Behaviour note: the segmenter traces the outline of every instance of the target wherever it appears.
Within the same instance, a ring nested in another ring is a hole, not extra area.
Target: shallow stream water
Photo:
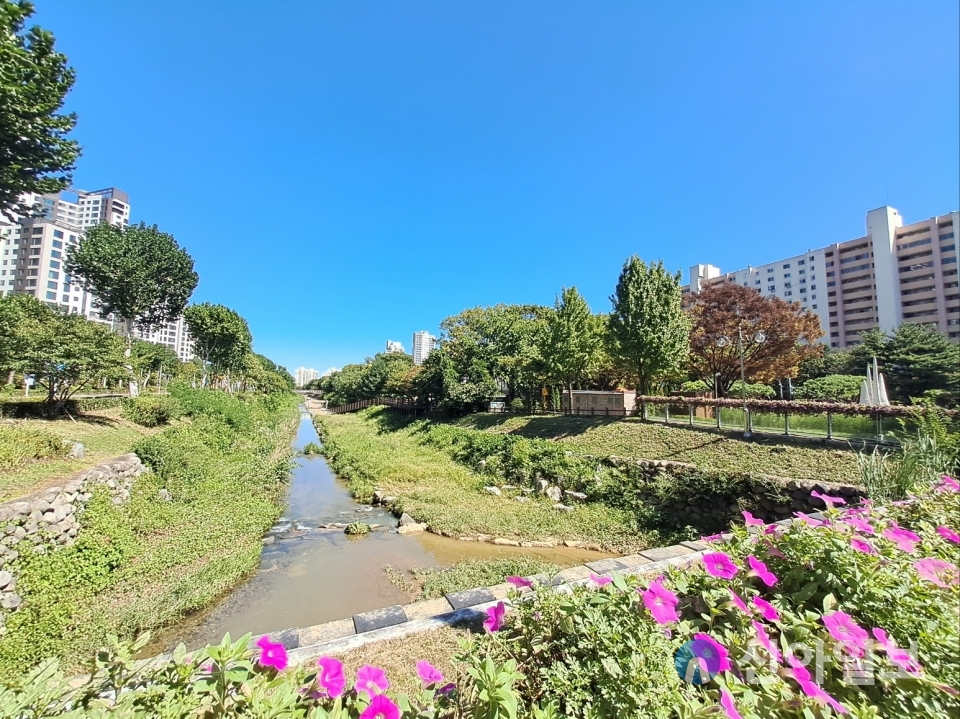
[[[390,582],[384,569],[388,565],[400,571],[426,567],[446,566],[465,559],[482,559],[521,554],[568,567],[605,556],[577,548],[517,548],[457,540],[428,533],[406,536],[395,533],[397,519],[385,509],[357,503],[321,456],[298,456],[290,477],[286,513],[266,535],[258,571],[210,607],[157,634],[144,653],[153,654],[171,649],[182,641],[189,649],[220,641],[227,631],[235,638],[250,632],[256,634],[307,626],[350,617],[358,613],[412,601],[412,596]],[[318,525],[357,521],[381,525],[380,529],[362,537],[349,537],[340,529],[320,529]],[[309,442],[320,443],[310,417],[303,413],[293,447],[299,451]]]

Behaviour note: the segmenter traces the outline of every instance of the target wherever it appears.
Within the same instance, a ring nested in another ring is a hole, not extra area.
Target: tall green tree
[[[169,379],[178,373],[180,361],[176,352],[165,344],[135,340],[131,348],[130,363],[134,372],[136,373],[139,386],[147,387],[153,377],[159,390],[164,377]]]
[[[648,266],[635,254],[625,262],[614,293],[611,297],[612,307],[608,325],[611,355],[636,379],[639,394],[647,395],[664,380],[679,375],[688,358],[690,323],[683,310],[679,271],[673,276],[665,270],[662,261]]]
[[[157,226],[137,225],[122,227],[102,223],[89,228],[78,244],[68,251],[66,268],[83,287],[94,294],[99,301],[104,315],[112,314],[123,322],[127,343],[126,357],[130,357],[134,326],[150,329],[173,320],[182,313],[199,280],[191,256],[180,247],[172,235],[160,231]],[[138,395],[138,386],[131,371],[130,396]]]
[[[228,376],[231,371],[242,367],[245,356],[251,352],[252,337],[246,320],[234,310],[219,304],[204,303],[186,308],[183,313],[186,325],[193,342],[194,352],[201,359],[203,366],[202,386],[208,386],[211,369],[222,375]]]
[[[26,331],[32,324],[49,316],[50,308],[31,295],[25,294],[10,294],[4,297],[0,297],[0,370],[11,370],[17,358],[24,352],[28,335]]]
[[[554,310],[547,318],[541,351],[543,361],[550,378],[564,385],[572,393],[574,385],[584,377],[591,365],[597,363],[603,338],[586,302],[575,287],[562,289],[561,295],[556,299]]]
[[[34,13],[33,3],[24,1],[0,0],[0,215],[10,219],[30,213],[32,209],[19,201],[23,193],[54,193],[69,185],[74,164],[80,154],[80,145],[66,136],[76,125],[77,115],[60,113],[66,96],[75,81],[75,73],[67,64],[66,56],[56,51],[54,35],[36,26],[26,29],[26,22]]]

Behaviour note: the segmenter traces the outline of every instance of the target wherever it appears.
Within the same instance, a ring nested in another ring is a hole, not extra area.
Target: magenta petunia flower
[[[487,616],[483,623],[484,628],[491,633],[499,631],[503,626],[505,622],[506,607],[502,601],[490,607],[486,610]]]
[[[765,524],[764,520],[755,517],[751,512],[745,510],[741,512],[744,517],[745,521],[745,526],[761,526]]]
[[[752,555],[748,555],[747,559],[750,567],[750,574],[756,576],[768,587],[772,587],[777,581],[777,577],[767,568],[766,564]]]
[[[505,580],[518,589],[527,588],[533,588],[533,582],[525,578],[517,576],[508,576]]]
[[[319,658],[317,662],[318,666],[317,683],[323,696],[334,699],[340,696],[343,692],[345,685],[345,678],[343,670],[343,664],[334,657],[324,656]]]
[[[783,533],[787,530],[781,525],[775,524],[770,524],[765,527],[764,531],[764,535],[778,535]]]
[[[715,577],[726,579],[731,579],[737,574],[738,568],[728,555],[722,552],[704,553],[702,560],[707,573]]]
[[[845,505],[847,501],[842,498],[823,494],[815,490],[811,491],[811,496],[821,500],[826,504],[828,508],[833,508],[834,506]]]
[[[698,640],[703,643],[698,648],[698,655],[707,662],[708,666],[716,662],[719,671],[726,671],[731,669],[728,650],[724,646],[709,635],[704,633],[698,633],[694,635],[694,640]]]
[[[949,541],[960,545],[960,534],[948,527],[944,526],[941,526],[937,528],[936,532]]]
[[[680,620],[675,608],[679,601],[676,594],[663,587],[659,579],[651,583],[646,591],[642,592],[642,599],[645,606],[650,612],[656,622],[661,625],[668,624]]]
[[[421,660],[416,663],[418,675],[425,687],[433,684],[437,684],[444,681],[444,676],[440,671],[427,661]]]
[[[819,703],[829,705],[836,711],[841,714],[849,713],[844,707],[814,682],[808,670],[795,657],[791,656],[789,660],[791,668],[790,674],[798,683],[802,691],[808,696],[812,698]]]
[[[934,558],[926,558],[912,564],[922,579],[941,587],[946,587],[950,584],[957,583],[957,573],[956,566],[948,562]]]
[[[923,670],[914,657],[906,650],[898,647],[888,636],[886,632],[881,628],[878,627],[871,630],[874,637],[881,645],[891,661],[903,670],[912,674],[918,674]]]
[[[356,694],[365,693],[372,699],[388,689],[390,685],[386,675],[383,669],[369,665],[364,665],[357,671],[357,677],[354,687]]]
[[[822,622],[832,637],[837,641],[847,643],[850,647],[855,648],[861,653],[865,647],[869,634],[854,621],[850,615],[841,611],[837,611],[822,616]]]
[[[762,617],[768,621],[780,622],[780,615],[774,606],[767,601],[757,596],[753,596],[750,600]]]
[[[288,659],[286,650],[281,643],[271,641],[268,636],[265,635],[260,637],[256,643],[256,646],[260,647],[260,654],[258,661],[261,665],[271,667],[278,671],[282,671],[288,666]]]
[[[915,552],[915,544],[920,541],[920,537],[913,532],[899,527],[895,524],[883,531],[882,536],[897,545],[900,550],[910,554]]]
[[[612,582],[612,578],[598,575],[591,573],[589,577],[589,581],[598,587],[603,587]]]
[[[728,588],[728,591],[731,596],[731,604],[739,609],[743,612],[749,615],[750,613],[749,607],[747,605],[741,597],[731,589]]]
[[[857,551],[868,554],[876,554],[875,548],[867,541],[856,538],[852,538],[850,541],[850,546]]]
[[[960,482],[948,475],[942,475],[940,483],[935,488],[937,492],[960,492]]]
[[[752,621],[752,625],[757,635],[758,642],[778,663],[782,661],[781,653],[773,643],[767,634],[763,625],[755,621]]]
[[[722,539],[722,534],[717,533],[713,535],[701,536],[700,541],[708,543],[719,541]]]
[[[721,694],[720,705],[728,719],[743,719],[736,706],[733,697],[725,690],[721,688]]]
[[[380,694],[373,696],[370,703],[367,707],[360,715],[360,719],[400,719],[401,715],[400,708],[390,699],[384,694]]]
[[[801,523],[804,523],[811,527],[816,527],[823,526],[824,522],[809,516],[802,512],[795,512],[794,515]]]
[[[875,528],[867,521],[858,517],[847,516],[840,520],[842,522],[852,527],[863,534],[871,535],[875,534]]]

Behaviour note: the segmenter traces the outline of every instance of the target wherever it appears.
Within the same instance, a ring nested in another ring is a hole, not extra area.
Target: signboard
[[[506,406],[505,402],[499,401],[491,401],[489,404],[489,411],[494,412],[501,412],[505,410]]]

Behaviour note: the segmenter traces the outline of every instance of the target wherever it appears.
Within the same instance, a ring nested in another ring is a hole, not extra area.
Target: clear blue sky
[[[501,302],[551,303],[562,285],[577,285],[596,311],[606,311],[621,264],[632,252],[679,270],[704,261],[731,270],[863,235],[865,211],[887,203],[899,209],[908,223],[960,207],[958,4],[956,0],[895,2],[437,2],[137,0],[36,0],[38,22],[53,31],[79,74],[68,104],[81,118],[75,134],[85,148],[74,183],[87,190],[114,185],[130,192],[134,217],[170,231],[193,254],[201,281],[193,300],[225,303],[249,319],[257,349],[288,366],[336,367],[379,352],[389,337],[410,346],[413,330],[436,330],[439,320],[466,307]]]

